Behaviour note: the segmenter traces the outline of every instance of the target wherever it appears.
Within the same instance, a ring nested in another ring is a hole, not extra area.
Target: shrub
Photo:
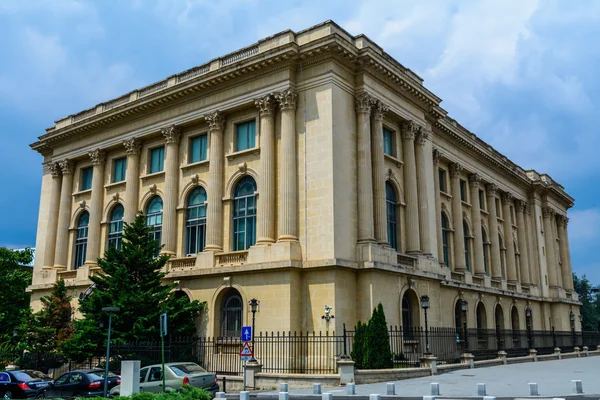
[[[380,302],[374,311],[367,327],[365,351],[363,366],[366,369],[376,369],[393,368],[393,363],[386,320],[382,304]]]
[[[366,336],[367,324],[363,324],[359,320],[355,328],[355,332],[353,342],[352,350],[350,355],[352,360],[355,361],[355,367],[358,369],[363,369],[364,356],[365,350],[365,340]]]
[[[138,393],[131,396],[125,396],[119,397],[119,400],[212,400],[212,395],[205,390],[187,385],[184,385],[182,389],[178,391],[173,391],[165,393]]]

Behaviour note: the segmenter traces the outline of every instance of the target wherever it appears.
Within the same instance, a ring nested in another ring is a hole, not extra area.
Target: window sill
[[[440,194],[444,196],[449,199],[452,199],[452,195],[446,192],[442,191],[440,191]]]
[[[180,167],[181,170],[184,171],[197,167],[204,166],[209,164],[209,160],[207,159],[201,161],[187,164]]]
[[[122,186],[126,186],[126,180],[122,180],[124,181],[115,182],[105,185],[104,184],[104,188],[108,190],[117,187]]]
[[[252,154],[259,154],[260,152],[260,148],[256,147],[255,148],[247,149],[228,154],[226,156],[227,159],[230,160],[243,155]]]
[[[142,176],[139,178],[143,181],[156,177],[160,177],[165,175],[165,171],[164,170],[162,171],[153,173]]]
[[[72,196],[76,198],[87,194],[91,194],[92,190],[93,189],[88,189],[86,190],[85,190],[73,193]]]
[[[489,212],[483,209],[480,209],[481,214],[488,216],[489,216]]]
[[[463,200],[461,200],[461,204],[466,207],[470,209],[471,208],[471,204]]]
[[[391,155],[387,154],[384,153],[384,159],[387,159],[395,163],[398,168],[400,168],[403,166],[403,162]]]

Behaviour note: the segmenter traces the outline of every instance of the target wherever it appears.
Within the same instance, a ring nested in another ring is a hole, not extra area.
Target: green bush
[[[358,321],[357,326],[356,324],[351,354],[350,353],[351,359],[355,361],[355,367],[358,369],[363,369],[363,365],[365,349],[365,343],[367,327],[368,325]]]
[[[380,302],[374,311],[368,325],[366,335],[364,355],[363,368],[368,369],[378,369],[393,368],[393,363],[386,320],[382,304]]]
[[[119,400],[212,400],[212,395],[205,390],[187,385],[186,385],[179,391],[173,391],[165,393],[140,393],[129,396],[125,396],[119,397]]]

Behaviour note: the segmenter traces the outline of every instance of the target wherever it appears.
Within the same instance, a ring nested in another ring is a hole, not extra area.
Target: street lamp
[[[422,297],[421,295],[421,307],[422,307],[424,311],[425,321],[425,330],[426,348],[425,355],[430,355],[431,353],[430,352],[428,336],[428,322],[427,311],[430,305],[429,301],[429,297],[427,295],[423,295]]]
[[[461,308],[463,315],[463,329],[464,333],[463,350],[464,353],[467,353],[469,348],[467,330],[467,313],[468,303],[465,299],[461,300]]]
[[[103,307],[102,310],[109,313],[109,321],[108,328],[107,345],[106,354],[105,369],[104,384],[103,397],[106,398],[108,393],[108,380],[109,368],[110,346],[110,336],[111,332],[112,314],[114,312],[119,312],[121,308],[115,307]]]
[[[528,306],[525,311],[526,315],[526,325],[528,340],[528,345],[529,349],[532,349],[533,347],[532,339],[531,334],[531,320],[532,312],[531,310]]]
[[[259,301],[257,299],[253,298],[249,301],[249,305],[251,309],[252,315],[252,354],[253,354],[251,359],[250,362],[256,362],[256,360],[254,356],[255,349],[254,348],[254,338],[256,333],[255,330],[255,315],[257,311],[259,305]]]
[[[334,315],[331,314],[332,308],[331,306],[325,305],[324,308],[325,313],[322,317],[326,322],[326,331],[328,334],[329,328],[330,320],[335,318]]]

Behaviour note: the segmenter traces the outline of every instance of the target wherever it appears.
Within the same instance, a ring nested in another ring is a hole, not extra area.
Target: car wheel
[[[13,396],[12,392],[8,391],[5,391],[4,395],[4,399],[12,399],[13,397]]]
[[[46,398],[45,393],[41,392],[43,393],[39,393],[34,397],[37,399],[44,399]]]

